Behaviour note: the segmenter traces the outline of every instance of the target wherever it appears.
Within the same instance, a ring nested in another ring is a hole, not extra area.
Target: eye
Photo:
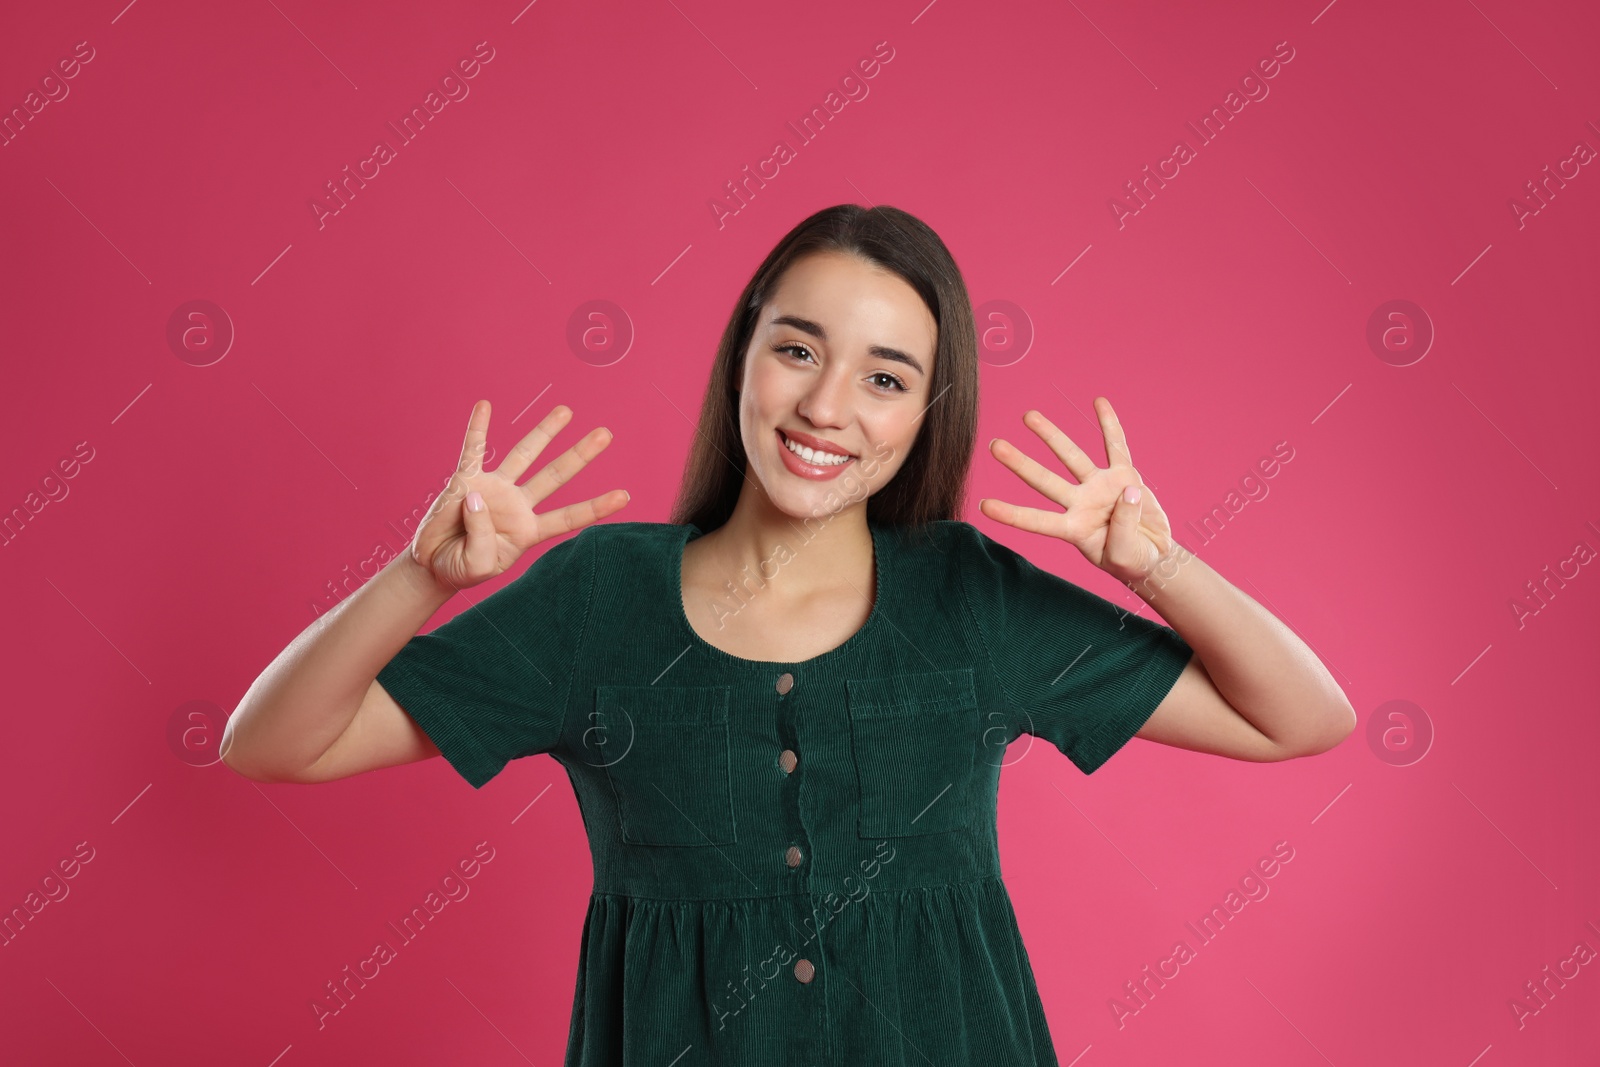
[[[809,349],[798,343],[791,343],[787,344],[774,346],[774,351],[781,352],[791,352],[797,350],[805,354],[810,355]]]
[[[902,379],[888,371],[879,371],[869,375],[869,380],[880,379],[887,379],[887,384],[880,383],[880,387],[892,391],[907,392],[908,388]],[[773,346],[774,351],[785,353],[800,353],[795,358],[808,357],[814,361],[814,356],[806,346],[797,342],[791,342],[786,344]]]

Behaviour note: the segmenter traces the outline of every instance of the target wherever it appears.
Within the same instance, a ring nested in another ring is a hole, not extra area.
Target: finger
[[[629,502],[631,496],[624,490],[617,489],[589,500],[537,515],[537,539],[541,540],[584,527],[619,510]]]
[[[1095,403],[1096,411],[1099,416],[1106,447],[1108,466],[1132,465],[1131,456],[1122,427],[1108,399],[1097,396]]]
[[[980,511],[986,516],[996,521],[1030,532],[1065,538],[1065,528],[1064,513],[1049,511],[1015,505],[992,498],[986,498],[980,502]]]
[[[1119,494],[1109,521],[1105,549],[1105,561],[1109,569],[1131,572],[1143,569],[1148,552],[1148,541],[1138,528],[1142,506],[1142,494],[1138,486],[1129,485]]]
[[[1019,477],[1032,488],[1064,508],[1069,506],[1077,487],[1055,472],[1048,469],[1003,439],[996,438],[990,441],[990,449],[995,458]]]
[[[491,411],[490,401],[478,400],[473,407],[458,463],[457,471],[465,477],[471,477],[482,470],[482,461],[486,451],[486,440]]]
[[[480,494],[475,490],[467,493],[461,504],[463,522],[466,534],[464,555],[466,572],[469,578],[481,581],[493,575],[497,560],[496,531],[488,509]]]
[[[530,507],[537,504],[571,479],[606,448],[612,439],[611,431],[604,427],[598,427],[547,465],[520,487]]]
[[[1037,410],[1031,410],[1023,416],[1024,423],[1038,435],[1080,483],[1090,476],[1097,468],[1092,458],[1073,442],[1071,438]]]
[[[570,420],[573,413],[567,405],[557,405],[509,451],[495,471],[515,483],[520,479],[531,463]]]

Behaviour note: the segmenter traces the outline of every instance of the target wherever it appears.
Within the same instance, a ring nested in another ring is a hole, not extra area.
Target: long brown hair
[[[739,429],[737,384],[741,381],[743,360],[759,315],[791,264],[807,254],[829,251],[852,254],[903,279],[925,302],[938,328],[929,405],[910,453],[891,481],[867,498],[869,522],[916,527],[935,519],[961,519],[976,434],[979,385],[975,328],[969,295],[955,261],[938,235],[915,216],[894,207],[842,204],[820,210],[797,225],[771,251],[742,291],[723,333],[702,402],[698,426],[670,522],[692,522],[705,533],[724,524],[732,514],[748,463]]]

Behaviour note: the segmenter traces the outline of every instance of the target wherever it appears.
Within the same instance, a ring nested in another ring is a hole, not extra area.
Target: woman
[[[1132,737],[1258,762],[1324,752],[1354,728],[1354,712],[1322,664],[1285,626],[1173,541],[1165,514],[1142,482],[1110,403],[1096,400],[1109,463],[1102,469],[1037,411],[1023,417],[1075,479],[1071,482],[997,438],[990,452],[1053,506],[980,502],[987,518],[1075,545],[1089,561],[1161,605],[1162,627],[1041,570],[959,518],[976,427],[978,376],[971,306],[956,264],[930,228],[900,210],[842,205],[813,214],[782,240],[750,280],[721,339],[673,521],[594,523],[626,506],[620,489],[543,514],[533,509],[605,449],[611,435],[597,428],[526,482],[516,484],[572,413],[559,405],[490,472],[481,469],[490,405],[474,406],[459,467],[403,556],[295,640],[253,685],[227,727],[223,759],[255,780],[319,782],[441,754],[476,788],[517,757],[549,752],[566,768],[578,796],[595,863],[595,885],[583,929],[566,1064],[1055,1064],[1057,1060],[999,866],[995,828],[997,784],[1007,745],[1022,734],[1045,738],[1090,774]],[[573,529],[508,585],[425,636],[415,633],[456,591],[504,573],[533,545]]]

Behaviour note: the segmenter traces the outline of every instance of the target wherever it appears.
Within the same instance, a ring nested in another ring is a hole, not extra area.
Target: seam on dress
[[[558,748],[569,735],[569,718],[571,710],[571,694],[574,676],[577,671],[576,665],[583,662],[582,655],[587,636],[596,580],[597,536],[591,535],[586,568],[586,582],[587,588],[584,600],[583,616],[580,625],[578,638],[574,647],[571,664],[566,672],[567,680],[561,699],[561,723],[556,745],[552,749]],[[583,539],[581,530],[578,539]]]
[[[816,892],[755,895],[731,897],[656,897],[602,890],[591,890],[591,898],[606,897],[622,900],[702,906],[714,904],[740,904],[755,901],[772,901],[803,900],[813,896],[826,896],[827,894]],[[1003,874],[996,873],[956,882],[944,882],[925,885],[902,887],[891,890],[872,890],[863,900],[869,899],[877,893],[902,894],[923,891],[933,891],[979,887],[989,883],[1003,883]]]
[[[968,585],[969,575],[966,559],[968,542],[975,540],[971,535],[982,535],[971,523],[960,522],[970,533],[959,540],[957,555],[958,581],[962,602],[977,636],[979,645],[992,676],[996,679],[1011,717],[1009,741],[1021,735],[1019,712],[1023,710],[1007,686],[1004,678],[995,666],[989,647],[989,641],[969,597]]]
[[[1156,645],[1128,689],[1127,694],[1112,716],[1097,729],[1082,736],[1073,750],[1083,749],[1094,755],[1110,739],[1128,732],[1130,741],[1148,720],[1175,684],[1178,676],[1193,656],[1193,649],[1186,644],[1181,648],[1173,646],[1163,637]],[[1175,667],[1171,679],[1159,694],[1154,693],[1162,674]],[[1088,774],[1109,760],[1108,756],[1094,764]],[[1136,719],[1137,723],[1130,733],[1126,727]]]

